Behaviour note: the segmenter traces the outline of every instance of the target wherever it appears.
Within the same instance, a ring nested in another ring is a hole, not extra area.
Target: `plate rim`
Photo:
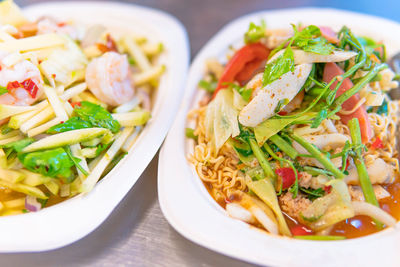
[[[124,14],[131,12],[139,17],[145,14],[150,18],[145,19],[145,24],[157,31],[161,40],[168,43],[167,49],[166,62],[171,67],[163,77],[163,90],[158,92],[157,101],[152,110],[152,121],[139,135],[139,141],[135,143],[135,149],[122,161],[102,180],[95,187],[91,192],[84,196],[79,196],[51,207],[44,209],[39,212],[0,218],[0,234],[7,236],[0,239],[0,253],[35,252],[53,250],[70,244],[82,238],[90,233],[106,220],[111,213],[134,185],[159,149],[174,119],[178,109],[186,78],[182,73],[187,73],[190,55],[190,47],[187,32],[182,23],[174,16],[164,11],[157,9],[134,4],[102,2],[96,1],[67,1],[54,3],[48,2],[24,6],[21,10],[29,16],[40,8],[39,13],[45,14],[47,10],[59,10],[62,17],[63,9],[96,9],[105,11],[114,10],[115,13]],[[126,188],[116,188],[116,194],[110,196],[110,201],[99,207],[99,198],[104,194],[103,189],[108,185],[113,185],[119,180]],[[57,232],[52,229],[43,229],[47,226],[51,228],[47,219],[51,219],[51,222],[59,222],[63,218],[66,219],[66,223],[70,223],[76,228]],[[73,222],[71,218],[57,217],[62,215],[66,216],[73,206],[80,207],[71,215],[82,216],[89,221]],[[169,27],[169,33],[173,36],[176,47],[172,46],[172,39],[166,39],[166,34],[161,34],[160,22]],[[141,161],[130,173],[128,163],[136,159]],[[158,99],[162,96],[168,95],[172,90],[175,97],[167,97],[168,102]],[[26,229],[21,229],[24,225],[32,228],[31,233]],[[38,238],[35,232],[46,233]],[[21,227],[19,232],[14,225]],[[69,15],[75,20],[79,21],[76,17]],[[181,57],[174,58],[177,54]],[[113,20],[109,16],[108,21]],[[63,215],[62,211],[67,211]],[[14,234],[14,238],[9,237]]]
[[[186,238],[197,244],[227,256],[257,264],[281,265],[286,266],[310,266],[306,263],[301,263],[292,258],[284,260],[277,260],[273,257],[261,257],[253,255],[245,255],[231,246],[221,247],[221,241],[214,237],[207,237],[205,233],[201,233],[192,225],[184,225],[185,219],[178,217],[183,215],[183,211],[176,211],[177,208],[171,206],[171,204],[178,204],[177,199],[171,200],[171,196],[168,188],[172,185],[167,181],[171,176],[171,165],[176,167],[178,163],[185,166],[181,167],[187,176],[188,175],[194,175],[189,170],[189,162],[177,162],[179,157],[179,160],[187,155],[181,155],[182,150],[178,152],[178,156],[168,156],[172,145],[182,145],[185,143],[183,129],[186,124],[186,115],[191,106],[192,100],[197,91],[192,80],[196,78],[201,62],[210,51],[212,46],[222,39],[227,32],[233,33],[233,28],[243,28],[241,24],[246,23],[257,18],[265,17],[272,14],[284,14],[298,12],[302,13],[313,12],[325,12],[347,16],[354,16],[368,20],[375,21],[385,24],[390,24],[400,29],[400,23],[384,18],[351,11],[332,8],[309,7],[283,9],[265,10],[247,14],[236,19],[223,26],[202,48],[194,58],[191,64],[185,89],[186,92],[177,116],[161,149],[159,156],[158,181],[158,194],[160,206],[164,215],[173,228]],[[398,240],[392,241],[399,246],[400,234],[400,221],[396,226],[397,229],[388,229],[376,234],[356,239],[339,241],[341,245],[347,243],[346,247],[378,239],[392,234],[398,236]],[[220,212],[218,216],[225,217],[230,220],[213,220],[214,223],[226,223],[227,227],[239,227],[248,234],[252,234],[246,230],[251,228],[238,221],[225,216]],[[184,181],[190,187],[195,187],[190,189],[192,194],[201,194],[193,196],[205,202],[210,202],[211,196],[206,197],[202,194],[206,191],[203,184],[203,189],[197,188],[193,181],[189,182]],[[300,245],[316,248],[322,242],[314,242],[314,245],[308,241],[290,239],[289,243],[296,244],[296,249]],[[271,238],[269,234],[263,241],[267,240],[279,243],[287,243],[288,238],[280,237]],[[227,47],[231,44],[226,40],[225,44],[218,43],[218,48]],[[210,213],[215,214],[215,207],[207,207]],[[329,245],[325,247],[332,246],[323,241],[322,246]],[[362,260],[366,261],[358,258],[352,261]],[[195,179],[200,180],[196,174]],[[176,140],[181,137],[183,140]],[[397,255],[395,259],[400,259]],[[338,260],[333,263],[338,264]],[[188,177],[189,180],[194,177]],[[188,205],[187,200],[185,204]]]

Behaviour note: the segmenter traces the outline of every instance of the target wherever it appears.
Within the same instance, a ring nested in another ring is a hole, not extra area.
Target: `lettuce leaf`
[[[273,117],[269,119],[266,120],[255,127],[254,126],[254,131],[255,137],[260,147],[261,146],[269,139],[269,138],[277,133],[283,129],[290,124],[291,124],[297,121],[309,120],[315,117],[315,113],[311,113],[304,114],[298,117],[280,118],[282,117]]]
[[[233,100],[233,94],[232,89],[225,89],[220,91],[214,99],[208,104],[205,117],[206,137],[212,145],[214,149],[214,153],[217,153],[218,151],[229,138],[237,136],[240,132],[239,128],[238,117],[239,111],[234,107]]]

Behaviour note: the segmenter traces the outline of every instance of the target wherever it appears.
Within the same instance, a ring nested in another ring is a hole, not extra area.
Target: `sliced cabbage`
[[[58,48],[54,49],[52,53],[48,57],[48,58],[40,63],[40,67],[42,71],[46,77],[49,81],[55,81],[57,85],[62,85],[66,87],[76,81],[83,79],[85,70],[88,60],[79,47],[73,40],[66,36],[64,36],[66,42],[64,48]]]
[[[330,181],[325,185],[333,187],[330,193],[322,197],[317,199],[304,211],[300,215],[300,221],[305,224],[312,228],[313,230],[318,231],[322,230],[336,223],[349,218],[353,217],[355,214],[351,201],[351,198],[346,184],[341,180],[336,179]]]
[[[233,102],[233,93],[231,89],[224,89],[219,92],[214,99],[208,104],[205,117],[206,137],[213,146],[215,150],[214,152],[217,153],[222,146],[231,136],[233,137],[237,136],[240,132],[238,121],[238,110],[234,107]]]
[[[274,117],[266,120],[255,127],[254,126],[254,131],[255,137],[260,147],[261,146],[269,139],[269,138],[277,133],[290,124],[296,121],[300,121],[309,120],[315,117],[317,113],[311,112],[310,113],[304,114],[297,118],[278,118]]]
[[[5,0],[0,2],[0,24],[9,24],[14,26],[17,27],[22,25],[28,23],[28,21],[22,13],[19,7],[11,0]]]
[[[268,206],[274,213],[278,222],[279,231],[282,235],[291,236],[291,233],[285,220],[282,212],[280,208],[275,190],[270,180],[264,179],[256,181],[252,181],[252,179],[248,176],[246,176],[245,180],[248,187]]]

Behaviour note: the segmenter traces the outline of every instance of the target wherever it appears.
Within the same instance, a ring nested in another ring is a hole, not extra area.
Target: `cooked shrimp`
[[[43,85],[44,83],[39,70],[36,66],[27,60],[20,60],[14,64],[9,64],[8,60],[11,55],[4,53],[0,53],[0,86],[8,89],[8,93],[0,95],[0,104],[15,105],[30,105],[36,101],[40,96],[43,90]]]
[[[87,67],[86,72],[86,82],[90,91],[100,100],[112,106],[116,106],[130,101],[134,95],[134,88],[130,77],[129,64],[126,55],[122,55],[115,52],[107,52],[101,56],[92,60]]]
[[[80,40],[82,36],[78,29],[66,23],[57,21],[53,18],[49,17],[43,17],[37,21],[37,33],[40,34],[54,33],[67,35],[71,38],[75,40]]]

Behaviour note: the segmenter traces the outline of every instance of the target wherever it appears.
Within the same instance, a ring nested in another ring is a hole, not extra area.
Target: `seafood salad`
[[[398,154],[396,135],[399,117],[399,101],[392,99],[388,92],[398,87],[399,76],[389,66],[384,42],[365,36],[359,36],[347,26],[334,30],[327,26],[305,25],[289,25],[284,29],[269,29],[263,21],[259,24],[251,23],[240,46],[231,47],[227,54],[227,60],[210,59],[206,61],[206,71],[198,86],[201,90],[196,108],[189,112],[186,133],[191,150],[188,159],[210,194],[225,210],[227,215],[256,227],[271,234],[309,240],[339,240],[364,236],[394,226],[400,218],[400,188]]]
[[[159,59],[163,51],[163,44],[151,41],[145,36],[126,34],[121,38],[102,25],[82,26],[75,22],[59,20],[52,17],[42,17],[34,21],[29,21],[11,0],[0,2],[0,215],[12,215],[38,211],[81,193],[89,192],[130,150],[151,116],[152,96],[158,86],[159,80],[165,70]]]

